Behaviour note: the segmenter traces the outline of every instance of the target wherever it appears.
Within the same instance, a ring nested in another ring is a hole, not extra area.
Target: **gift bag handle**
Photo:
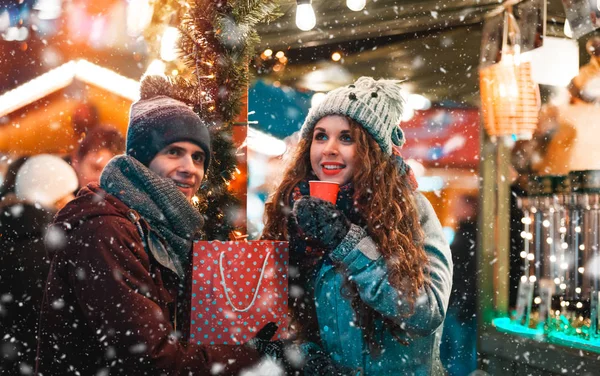
[[[222,284],[224,288],[226,298],[228,302],[231,306],[234,311],[239,312],[245,312],[249,310],[254,304],[257,297],[267,264],[271,251],[268,251],[263,264],[261,272],[255,292],[252,300],[248,306],[244,308],[236,308],[232,301],[231,301],[225,281],[224,269],[223,264],[223,259],[225,255],[225,251],[220,253],[219,264],[221,278]]]

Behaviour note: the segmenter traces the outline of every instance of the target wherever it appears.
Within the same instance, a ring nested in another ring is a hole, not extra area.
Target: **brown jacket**
[[[218,375],[237,375],[241,369],[251,366],[258,358],[257,352],[241,346],[203,346],[187,343],[185,330],[188,326],[180,295],[187,281],[180,281],[175,273],[159,264],[145,249],[136,224],[128,216],[130,209],[122,202],[96,186],[90,185],[79,192],[78,197],[57,214],[53,228],[47,238],[47,248],[51,262],[40,321],[39,353],[36,372],[45,376],[73,374],[88,375],[101,374],[146,375],[210,375],[212,370],[226,368]],[[143,219],[139,224],[147,231],[148,225]]]

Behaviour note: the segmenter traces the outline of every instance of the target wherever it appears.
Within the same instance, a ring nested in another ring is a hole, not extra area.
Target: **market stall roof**
[[[14,89],[7,92],[0,96],[0,117],[5,116],[52,93],[65,88],[77,80],[87,84],[91,84],[121,96],[132,101],[139,99],[139,82],[129,78],[122,76],[111,70],[104,68],[82,59],[66,63]]]
[[[127,127],[129,105],[139,97],[139,82],[120,75],[113,71],[91,63],[85,60],[75,60],[62,65],[0,96],[0,153],[25,154],[50,153],[68,153],[75,144],[80,133],[89,127],[100,123],[114,127],[124,133]],[[82,119],[86,125],[80,130],[78,124],[78,112],[93,111],[88,119]]]
[[[335,51],[342,52],[342,60],[336,64],[347,70],[355,79],[363,75],[404,79],[413,92],[423,94],[433,102],[450,101],[477,106],[479,102],[478,74],[483,22],[486,16],[497,10],[501,2],[494,0],[449,0],[442,2],[435,0],[414,0],[399,2],[392,0],[367,0],[367,5],[363,11],[355,12],[348,9],[344,0],[316,0],[312,3],[318,23],[312,31],[302,32],[295,25],[295,1],[284,0],[281,5],[282,17],[271,24],[260,25],[258,30],[261,37],[261,48],[284,51],[289,62],[285,70],[271,74],[269,78],[280,81],[281,84],[306,88],[302,78],[309,72],[332,63],[330,56]],[[547,4],[547,35],[563,37],[564,9],[560,0],[550,0]]]

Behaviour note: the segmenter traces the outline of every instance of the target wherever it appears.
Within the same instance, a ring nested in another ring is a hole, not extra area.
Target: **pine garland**
[[[198,89],[194,94],[198,102],[202,104],[203,109],[213,113],[228,125],[239,112],[242,98],[246,91],[249,80],[247,65],[253,55],[260,40],[255,27],[257,23],[275,20],[281,14],[274,12],[278,6],[275,0],[239,0],[227,1],[204,0],[195,2],[183,17],[180,27],[181,35],[180,47],[183,52],[182,59],[187,66],[193,69]]]
[[[282,15],[276,12],[278,5],[276,0],[198,0],[194,2],[186,2],[182,0],[162,0],[155,3],[153,20],[164,25],[177,14],[183,13],[179,28],[182,36],[180,40],[181,60],[192,74],[181,74],[170,79],[174,86],[174,97],[192,105],[198,115],[214,124],[211,128],[213,156],[206,180],[198,194],[200,200],[198,207],[207,219],[205,227],[206,240],[227,240],[234,229],[233,223],[240,207],[240,202],[228,189],[229,181],[234,178],[236,170],[236,157],[231,137],[232,123],[241,109],[242,99],[246,92],[249,81],[248,63],[252,57],[260,40],[255,27],[259,22],[270,22]]]

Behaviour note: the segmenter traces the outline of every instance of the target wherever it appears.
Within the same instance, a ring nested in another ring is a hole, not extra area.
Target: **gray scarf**
[[[174,182],[170,179],[161,178],[134,158],[126,155],[121,155],[113,158],[106,166],[102,173],[100,180],[100,187],[110,194],[116,197],[132,209],[138,212],[158,234],[164,241],[168,255],[174,264],[177,273],[181,278],[190,261],[191,241],[199,235],[204,223],[202,216],[187,200],[183,193],[178,190]]]

